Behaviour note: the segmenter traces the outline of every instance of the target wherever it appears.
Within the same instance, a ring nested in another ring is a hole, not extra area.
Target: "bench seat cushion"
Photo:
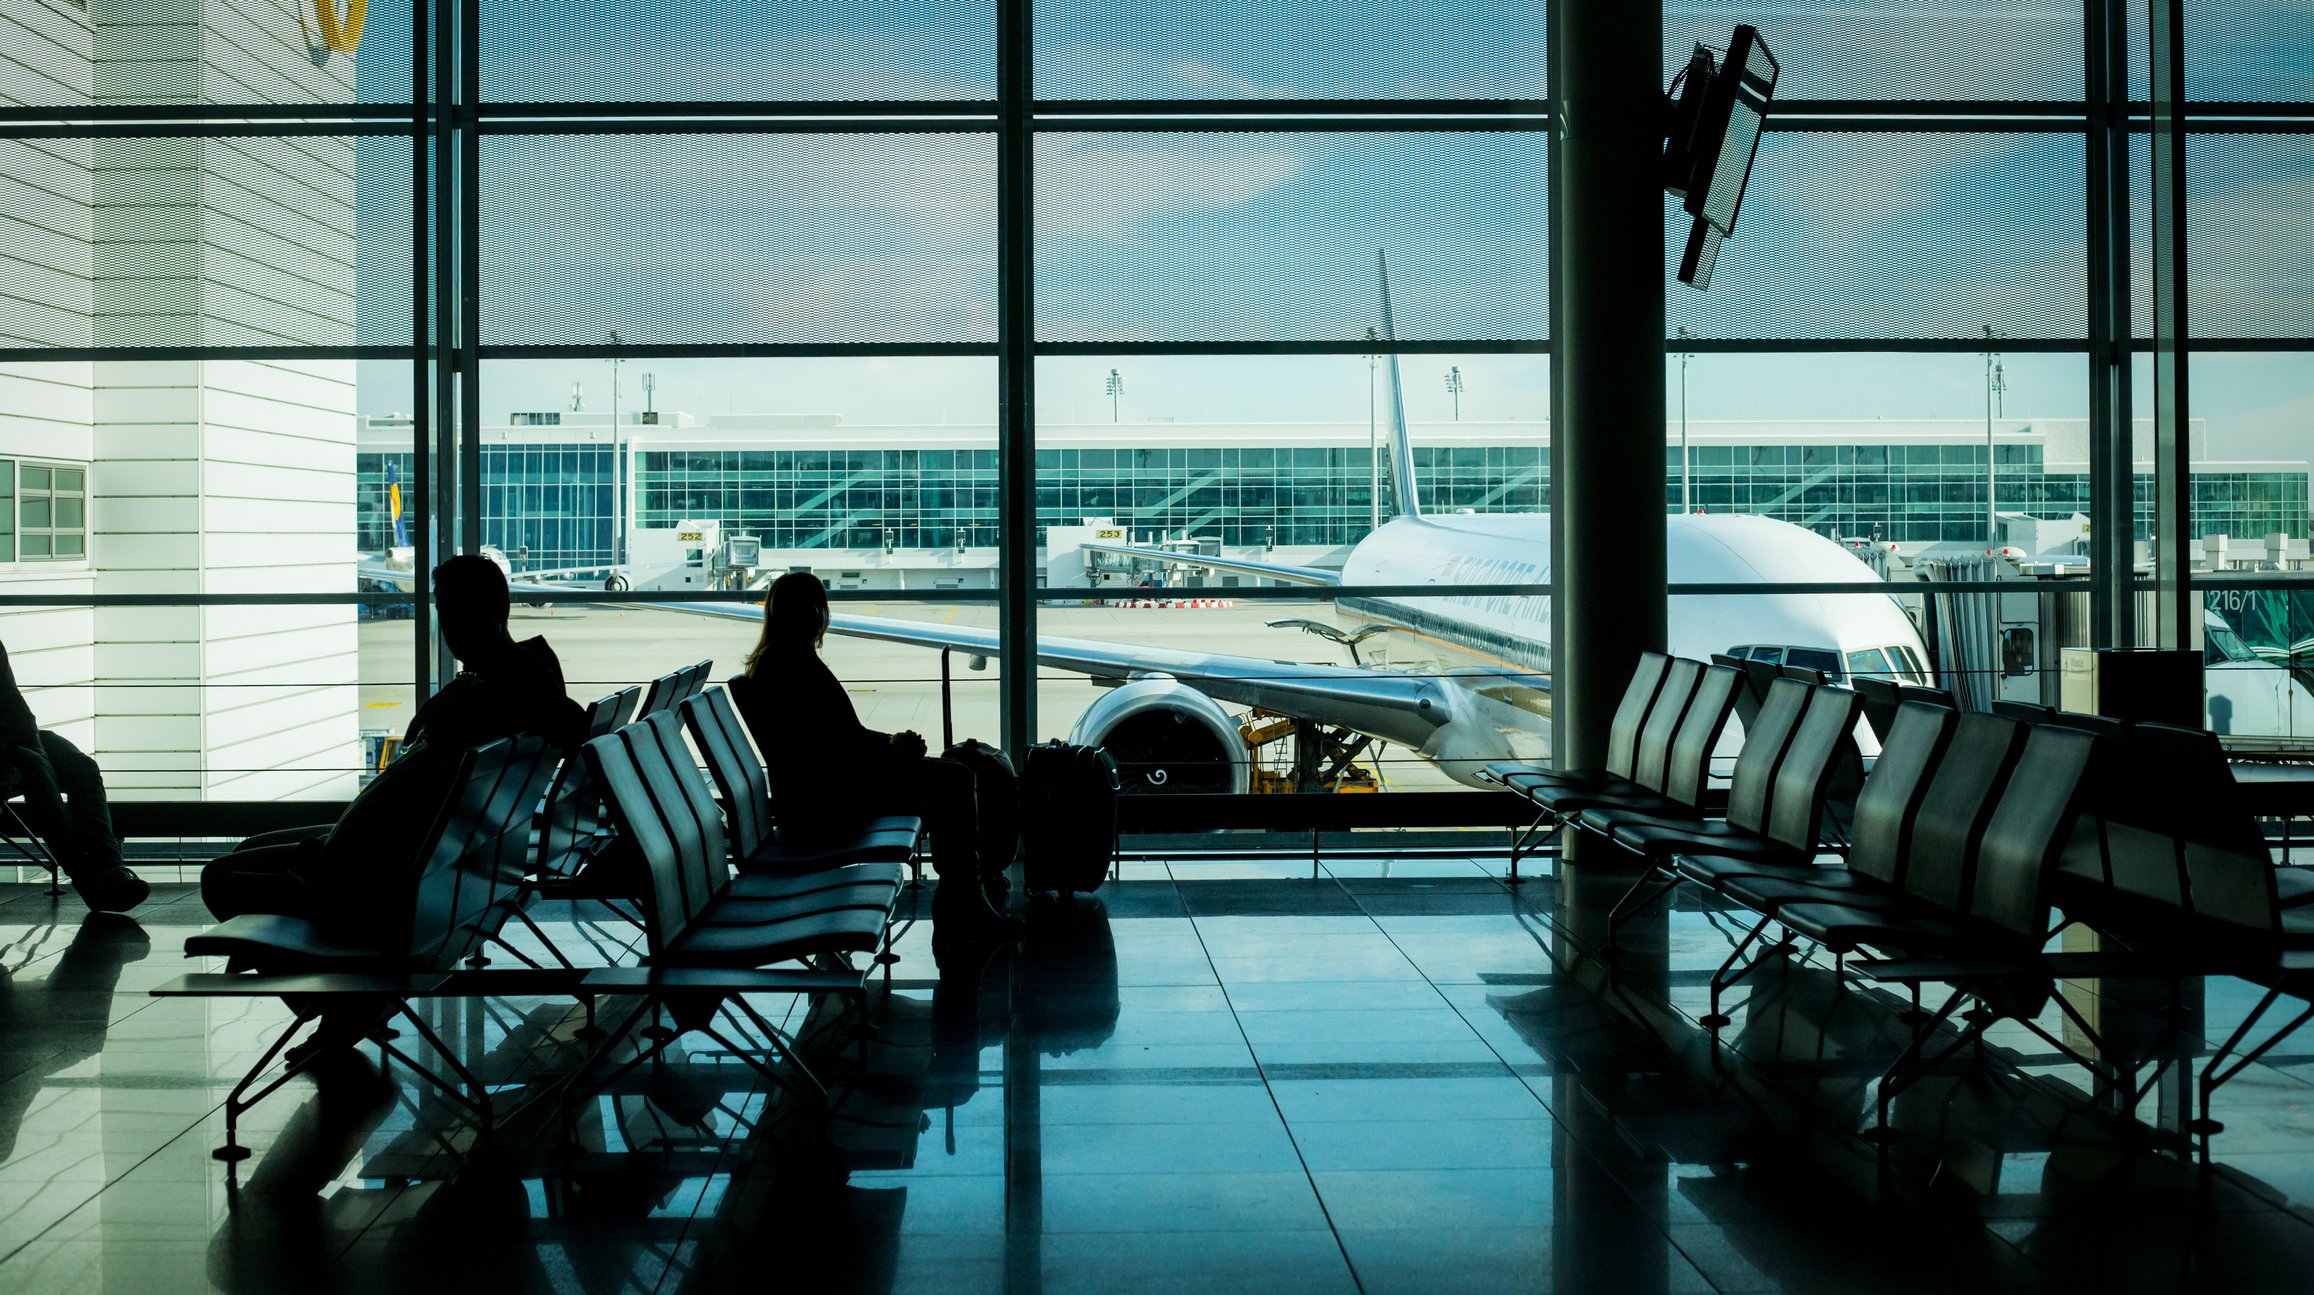
[[[887,914],[898,892],[894,885],[866,882],[780,897],[736,897],[727,891],[692,921],[712,926],[763,926],[840,910],[865,909]]]
[[[870,909],[842,909],[765,925],[727,926],[698,925],[686,929],[669,948],[648,960],[653,966],[760,967],[821,955],[871,952],[881,946],[885,915]]]
[[[1776,916],[1782,926],[1839,952],[1866,945],[1909,952],[1938,950],[1973,944],[1980,934],[1944,916],[1909,905],[1895,905],[1885,909],[1864,905],[1837,903],[1803,903],[1780,906]]]
[[[728,898],[758,900],[785,899],[826,890],[872,883],[895,889],[901,885],[908,873],[903,863],[876,861],[836,865],[816,870],[785,873],[760,872],[742,873],[732,879],[725,892]]]
[[[307,919],[277,914],[252,913],[236,916],[207,931],[188,938],[184,949],[189,956],[225,956],[245,965],[267,968],[322,965],[349,969],[363,965],[392,968],[400,961],[373,947],[348,945],[324,936]]]

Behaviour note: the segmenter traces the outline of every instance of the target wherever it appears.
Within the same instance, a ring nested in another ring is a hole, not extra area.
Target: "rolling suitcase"
[[[1118,772],[1113,758],[1102,748],[1055,741],[1031,746],[1021,780],[1021,824],[1026,888],[1032,892],[1094,892],[1105,880],[1118,850]]]
[[[954,735],[948,652],[942,653],[943,757],[966,765],[974,774],[983,882],[989,889],[992,902],[1001,902],[1007,885],[1004,875],[1020,850],[1020,805],[1019,778],[1008,756],[997,747],[975,739],[956,740]]]

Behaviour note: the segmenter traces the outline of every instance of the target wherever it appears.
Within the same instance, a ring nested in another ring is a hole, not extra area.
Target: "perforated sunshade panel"
[[[1548,330],[1545,143],[1541,133],[1134,133],[1040,133],[1035,152],[1036,329],[1040,344],[1163,341],[1355,341],[1380,324],[1377,253],[1388,251],[1396,337],[1403,341],[1540,339]]]
[[[790,4],[769,0],[652,0],[646,3],[586,5],[557,0],[475,0],[481,7],[483,97],[496,102],[835,101],[993,99],[996,95],[997,14],[995,0],[839,0],[835,3]]]
[[[366,257],[381,274],[360,293],[359,341],[406,343],[410,327],[409,142],[332,136],[303,137],[0,139],[0,296],[0,347],[180,346],[345,348],[357,342],[357,263]],[[400,192],[398,213],[389,202],[376,208],[377,225],[356,215],[372,185],[379,196]]]
[[[1695,43],[1724,50],[1736,23],[1754,24],[1780,64],[1776,99],[2077,100],[2083,96],[2082,4],[2000,0],[1948,0],[1931,4],[1836,5],[1795,0],[1672,0],[1664,9],[1666,75],[1684,65]]]
[[[2314,9],[2301,0],[2187,0],[2186,87],[2189,99],[2212,101],[2301,102],[2314,98]]]
[[[2314,339],[2314,135],[2228,135],[2188,135],[2187,144],[2188,321],[2191,338]]]
[[[482,150],[482,341],[494,345],[600,345],[614,328],[630,344],[994,344],[997,299],[996,152],[992,134],[566,135],[486,138]]]
[[[2083,339],[2086,329],[2083,223],[2084,144],[2077,134],[1773,133],[1763,137],[1734,238],[1724,243],[1708,294],[1671,284],[1666,327],[1689,326],[1699,338],[1788,340],[1976,338],[1988,324],[2003,336],[2032,339]],[[1673,207],[1665,223],[1667,283],[1673,274],[1689,220]]]
[[[1035,93],[1039,99],[1365,99],[1540,98],[1545,92],[1545,6],[1535,0],[1039,0],[1034,9]]]

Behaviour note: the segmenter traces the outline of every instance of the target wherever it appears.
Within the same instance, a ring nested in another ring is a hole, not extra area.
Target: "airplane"
[[[1332,600],[1339,614],[1358,625],[1357,638],[1378,626],[1430,657],[1412,668],[1317,664],[1039,635],[1037,665],[1116,684],[1077,717],[1068,740],[1109,749],[1131,793],[1244,792],[1260,784],[1248,727],[1224,706],[1252,707],[1299,723],[1296,789],[1335,788],[1352,761],[1378,740],[1415,750],[1460,783],[1483,787],[1479,772],[1496,760],[1545,760],[1549,754],[1551,608],[1548,596],[1456,594],[1455,586],[1545,584],[1551,579],[1549,514],[1431,515],[1421,506],[1396,359],[1385,366],[1395,516],[1355,544],[1341,571],[1114,544],[1086,544],[1085,550],[1124,558],[1184,564],[1322,590],[1378,586],[1435,586],[1437,596],[1379,597],[1347,593]],[[1865,672],[1923,684],[1928,653],[1914,624],[1885,594],[1778,594],[1676,596],[1669,607],[1669,651],[1698,659],[1739,646],[1821,666],[1834,678]],[[1667,515],[1668,572],[1672,583],[1861,583],[1882,579],[1840,544],[1788,523],[1755,515]],[[994,631],[858,615],[836,615],[829,630],[844,635],[1002,659],[1005,650]],[[755,605],[669,603],[664,606],[713,616],[759,618]],[[1381,339],[1393,339],[1385,257],[1380,262]]]

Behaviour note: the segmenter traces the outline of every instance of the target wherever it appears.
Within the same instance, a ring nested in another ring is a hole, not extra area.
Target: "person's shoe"
[[[99,912],[124,913],[134,908],[149,896],[151,886],[125,865],[114,866],[71,878],[72,887],[90,909]]]

